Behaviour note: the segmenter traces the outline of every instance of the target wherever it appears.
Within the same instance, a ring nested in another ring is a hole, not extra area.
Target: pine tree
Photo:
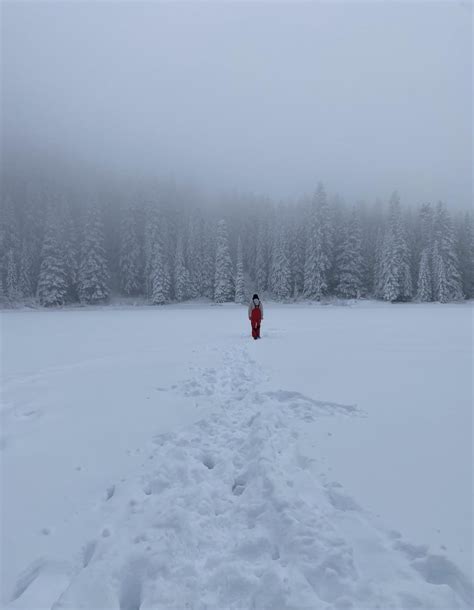
[[[185,263],[183,239],[180,234],[177,241],[175,261],[174,280],[174,293],[176,301],[183,301],[190,297],[190,275]]]
[[[362,286],[363,263],[362,256],[362,244],[360,222],[356,209],[354,208],[351,218],[346,227],[341,251],[337,263],[337,277],[338,279],[336,291],[339,296],[350,299],[359,298],[361,294]]]
[[[333,228],[333,263],[328,274],[328,286],[327,293],[334,294],[341,296],[339,289],[338,289],[341,277],[341,265],[343,261],[343,255],[346,244],[348,233],[348,220],[346,210],[342,211],[339,207],[337,211],[337,219],[334,219]]]
[[[462,299],[462,283],[454,240],[454,236],[452,224],[449,215],[442,203],[439,203],[435,211],[433,237],[434,241],[433,262],[434,290],[434,298],[441,302],[445,302]]]
[[[98,209],[91,206],[87,213],[84,232],[78,280],[78,290],[80,302],[86,304],[92,304],[101,303],[107,301],[110,293],[109,286],[109,278],[108,267],[104,244],[104,236],[102,223]]]
[[[49,201],[42,189],[32,183],[27,190],[25,198],[26,203],[23,224],[22,238],[25,243],[25,268],[31,263],[28,275],[28,282],[31,288],[30,296],[36,295],[41,259],[41,254],[45,231],[46,213],[47,209],[46,202]]]
[[[158,210],[155,205],[148,205],[145,210],[144,245],[144,265],[145,287],[145,292],[147,297],[151,302],[153,293],[153,280],[154,274],[153,270],[156,259],[155,254],[156,246],[160,241],[160,218]]]
[[[334,265],[334,230],[332,216],[332,212],[326,192],[322,183],[319,183],[315,195],[318,212],[322,243],[321,248],[322,255],[320,263],[322,283],[322,294],[327,294],[330,287],[331,279],[330,275]]]
[[[433,300],[433,250],[434,246],[433,227],[433,211],[430,204],[423,204],[420,209],[419,216],[419,229],[417,238],[414,244],[419,259],[417,283],[417,299],[426,302]]]
[[[412,285],[410,263],[410,256],[406,240],[405,232],[402,221],[400,204],[398,194],[393,193],[390,203],[390,211],[388,225],[385,234],[382,248],[381,275],[381,295],[384,300],[391,301],[408,300],[412,295]]]
[[[28,242],[24,239],[23,239],[21,248],[19,269],[18,292],[24,298],[32,297],[34,293],[33,284],[33,261],[31,257],[31,251]]]
[[[161,305],[165,303],[169,300],[170,286],[170,279],[166,261],[162,250],[161,243],[158,243],[155,248],[154,259],[151,269],[151,302],[154,304]]]
[[[292,294],[294,298],[296,298],[303,293],[304,275],[304,264],[305,238],[304,223],[299,216],[294,215],[291,228],[290,241],[290,264],[292,284]]]
[[[270,286],[273,293],[278,299],[283,300],[287,299],[292,296],[292,285],[290,273],[290,266],[289,247],[282,217],[280,217],[277,221],[274,233],[274,238],[272,260],[270,279]]]
[[[420,220],[420,250],[429,249],[433,249],[433,212],[432,208],[430,204],[423,204],[421,207],[419,216]]]
[[[322,229],[317,208],[313,207],[308,228],[308,233],[306,241],[306,249],[304,273],[304,284],[303,293],[306,298],[313,298],[320,300],[327,288],[326,277],[326,272],[328,268],[328,262],[325,257],[323,249]]]
[[[376,238],[374,261],[374,280],[373,278],[374,295],[378,298],[383,298],[383,266],[384,244],[384,234],[381,228],[379,228]]]
[[[63,245],[63,236],[61,233],[61,227],[56,206],[50,205],[48,212],[48,217],[42,249],[41,256],[41,260],[38,283],[38,296],[41,304],[46,307],[63,305],[67,302],[68,294],[68,277]]]
[[[121,225],[120,256],[119,260],[120,276],[120,283],[123,294],[130,296],[138,295],[141,291],[142,286],[141,269],[141,254],[138,236],[138,232],[137,213],[136,209],[130,206],[125,210]]]
[[[41,257],[43,218],[44,211],[40,201],[36,199],[30,199],[31,195],[26,194],[21,211],[21,228],[18,241],[19,247],[19,254],[18,258],[19,270],[18,276],[19,286],[19,292],[22,298],[29,298],[35,296]]]
[[[255,276],[257,289],[261,294],[267,289],[268,283],[268,230],[264,219],[261,217],[259,220],[258,225],[256,249],[255,262]]]
[[[371,208],[362,203],[358,207],[361,222],[362,256],[364,264],[361,281],[362,283],[361,296],[378,296],[377,291],[376,278],[378,270],[377,265],[378,243],[378,236],[381,230],[382,218],[382,206],[380,201],[377,200]]]
[[[200,213],[196,211],[191,216],[188,223],[186,250],[186,260],[188,261],[189,275],[189,292],[192,299],[203,295],[203,232],[202,219]]]
[[[203,227],[203,232],[202,255],[203,259],[202,268],[202,280],[203,284],[202,289],[202,295],[210,299],[214,298],[215,263],[215,252],[216,248],[215,244],[214,229],[210,222],[206,222]]]
[[[417,299],[421,301],[428,302],[433,300],[433,282],[431,268],[431,253],[429,248],[426,246],[422,253],[419,270]]]
[[[329,273],[332,265],[333,247],[333,232],[327,198],[323,186],[320,182],[314,197],[308,225],[308,235],[306,241],[306,250],[304,274],[304,297],[320,300],[324,294],[327,294],[328,289]]]
[[[215,278],[214,299],[216,303],[221,303],[234,300],[234,290],[232,272],[232,263],[229,250],[227,227],[225,220],[219,220],[217,227],[217,234],[215,266]]]
[[[13,199],[9,196],[4,196],[1,201],[0,218],[0,291],[10,301],[15,301],[20,299],[18,265],[21,243],[17,211],[14,206]]]
[[[10,249],[7,254],[6,265],[7,272],[6,273],[6,287],[8,300],[11,302],[15,302],[19,300],[21,296],[19,289],[18,275],[17,266],[13,249]]]
[[[243,252],[242,243],[240,235],[238,239],[237,250],[236,279],[235,286],[235,303],[243,303],[246,301],[245,294],[244,266],[243,257]]]
[[[71,207],[68,203],[63,202],[61,207],[62,217],[62,225],[61,232],[63,236],[63,246],[67,276],[68,288],[68,302],[75,302],[78,298],[79,253],[80,246],[79,241],[79,233],[77,230],[77,225],[74,221],[73,215]]]
[[[448,280],[445,262],[439,248],[437,240],[434,245],[433,253],[434,293],[437,300],[442,303],[446,303],[450,301],[450,296]]]
[[[471,214],[466,213],[460,223],[457,236],[459,268],[461,276],[463,293],[468,300],[474,298],[474,231],[473,218]]]

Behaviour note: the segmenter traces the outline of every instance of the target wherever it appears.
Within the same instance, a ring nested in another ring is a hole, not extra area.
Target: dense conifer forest
[[[90,197],[87,201],[50,188],[32,192],[31,188],[18,188],[2,197],[0,236],[0,298],[4,306],[16,306],[28,303],[50,307],[76,303],[87,304],[107,303],[112,296],[134,297],[156,305],[205,297],[216,302],[245,302],[253,291],[283,302],[299,299],[319,300],[331,297],[347,299],[376,298],[391,302],[408,301],[456,301],[474,297],[474,235],[472,214],[451,213],[443,203],[424,203],[417,208],[404,207],[396,191],[385,201],[351,205],[328,193],[320,182],[313,195],[294,202],[273,202],[267,199],[244,195],[227,196],[225,204],[211,203],[182,189],[156,189],[152,195]]]

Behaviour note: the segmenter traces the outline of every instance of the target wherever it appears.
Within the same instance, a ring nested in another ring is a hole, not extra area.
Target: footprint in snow
[[[12,602],[20,598],[36,579],[37,579],[41,572],[45,567],[47,563],[45,559],[42,558],[35,561],[26,568],[18,578],[14,587],[10,600]]]
[[[83,555],[82,559],[83,567],[86,568],[89,564],[94,555],[97,546],[97,542],[96,540],[92,540],[86,544],[83,550]]]
[[[455,564],[443,556],[427,554],[425,557],[416,559],[412,561],[412,565],[429,584],[440,585],[446,585],[452,589],[470,606],[474,598],[474,586]]]
[[[239,478],[236,478],[232,487],[232,491],[233,495],[238,496],[243,495],[241,494],[245,491],[246,485],[246,480],[241,477],[237,477]]]
[[[105,497],[105,501],[108,501],[114,496],[116,488],[115,485],[110,485],[106,490]]]
[[[281,390],[266,392],[263,396],[281,403],[285,403],[306,421],[312,421],[314,416],[341,413],[354,415],[361,413],[356,405],[349,405],[332,402],[315,400],[299,392],[279,389]]]
[[[149,570],[149,565],[147,557],[138,557],[129,561],[122,569],[119,596],[119,610],[140,610],[143,600],[143,589],[144,579],[148,576]]]
[[[202,462],[204,466],[210,470],[212,470],[215,466],[215,462],[213,458],[211,456],[207,455],[203,457]]]

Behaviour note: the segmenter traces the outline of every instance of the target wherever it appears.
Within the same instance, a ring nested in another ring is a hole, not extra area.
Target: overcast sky
[[[125,176],[170,175],[217,189],[237,189],[281,197],[294,196],[313,190],[318,179],[350,201],[386,196],[397,187],[404,201],[417,203],[441,199],[454,206],[472,204],[472,8],[469,3],[232,3],[148,3],[112,2],[2,3],[2,91],[3,163],[29,170],[29,165],[49,159],[53,170],[58,159]]]

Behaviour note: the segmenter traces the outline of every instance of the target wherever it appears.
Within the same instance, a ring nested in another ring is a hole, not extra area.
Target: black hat
[[[259,300],[259,298],[257,294],[254,294],[252,298],[252,300],[257,299]]]

